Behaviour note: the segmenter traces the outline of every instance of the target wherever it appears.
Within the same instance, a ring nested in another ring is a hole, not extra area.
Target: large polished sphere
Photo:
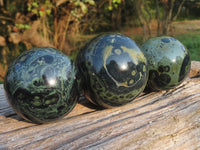
[[[76,77],[77,71],[73,62],[65,55],[61,52],[53,48],[45,47],[41,48],[34,48],[23,53],[15,59],[13,63],[9,67],[5,78],[5,82],[4,86],[8,101],[18,115],[27,120],[37,123],[44,123],[53,121],[58,119],[64,116],[70,112],[73,108],[77,102],[78,94],[77,88]]]
[[[132,101],[142,92],[146,85],[147,79],[147,64],[146,59],[141,51],[138,47],[135,42],[128,37],[120,34],[112,33],[106,33],[98,36],[94,38],[86,44],[83,48],[79,53],[77,58],[77,62],[79,70],[82,75],[82,86],[84,95],[91,101],[97,104],[106,108],[114,107],[124,105]]]
[[[146,41],[142,46],[142,50],[146,57],[148,62],[149,76],[148,82],[147,84],[147,88],[154,91],[164,90],[168,90],[175,87],[181,83],[183,82],[183,81],[187,76],[189,72],[191,63],[189,54],[187,50],[182,43],[175,39],[175,38],[167,36],[161,36],[163,37],[158,37],[152,38]]]

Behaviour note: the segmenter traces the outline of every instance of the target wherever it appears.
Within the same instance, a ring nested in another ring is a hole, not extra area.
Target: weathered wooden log
[[[199,69],[195,67],[200,64],[198,61],[195,66],[193,61],[190,77],[179,86],[177,88],[167,91],[155,92],[144,94],[144,93],[130,104],[121,107],[110,109],[106,109],[102,110],[92,104],[83,97],[82,96],[78,104],[69,115],[57,122],[47,124],[39,125],[28,122],[20,118],[11,108],[8,104],[4,95],[3,89],[3,85],[0,85],[0,149],[72,149],[120,149],[153,149],[163,150],[167,149],[194,150],[200,149],[200,79],[198,75]]]

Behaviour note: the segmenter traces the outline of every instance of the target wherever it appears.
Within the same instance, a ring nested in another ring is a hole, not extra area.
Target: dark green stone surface
[[[17,57],[7,70],[4,86],[7,99],[17,114],[27,120],[32,121],[36,123],[44,123],[56,120],[64,116],[71,111],[77,102],[78,95],[77,88],[76,78],[77,70],[73,62],[65,55],[61,52],[55,49],[47,47],[41,48],[36,48],[29,50]]]
[[[155,91],[164,90],[168,90],[175,87],[181,83],[187,76],[189,72],[191,63],[189,54],[187,50],[184,46],[184,45],[174,38],[173,37],[165,36],[161,36],[163,37],[158,37],[152,38],[146,41],[142,46],[142,50],[146,57],[148,61],[149,77],[147,85],[147,89],[149,89]]]
[[[146,59],[143,54],[134,41],[124,35],[112,33],[106,33],[98,36],[94,38],[86,44],[84,48],[79,52],[77,59],[78,66],[79,70],[82,75],[83,79],[82,87],[85,95],[89,100],[99,105],[107,108],[119,106],[127,104],[133,100],[142,92],[146,85],[147,79],[147,64]]]

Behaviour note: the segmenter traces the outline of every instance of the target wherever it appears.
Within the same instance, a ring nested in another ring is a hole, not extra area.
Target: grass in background
[[[173,36],[177,39],[187,48],[190,54],[191,60],[200,61],[200,34],[192,33],[183,33],[185,34],[180,34]],[[142,35],[134,35],[130,36],[137,44],[139,46],[141,46],[143,43],[143,39]],[[78,49],[77,51],[73,51],[70,55],[69,57],[73,59],[73,61],[78,53]],[[85,40],[86,41],[87,41],[91,39],[91,36],[90,37],[85,37],[89,39]],[[81,44],[84,45],[84,42]],[[93,38],[95,35],[92,36]]]
[[[176,35],[175,38],[179,40],[188,50],[190,54],[191,60],[200,61],[200,34],[191,33],[188,33],[184,34]]]
[[[0,80],[0,84],[3,84],[3,81]]]
[[[200,61],[200,34],[198,30],[197,33],[187,33],[175,35],[174,37],[180,41],[188,50],[191,58],[191,60],[196,61]],[[138,45],[139,46],[141,46],[143,43],[142,37],[141,35],[133,36],[135,35],[131,36],[132,40],[133,38],[134,40]]]
[[[143,35],[136,35],[134,36],[135,35],[131,36],[131,37],[140,48],[142,46],[144,42],[143,41]]]

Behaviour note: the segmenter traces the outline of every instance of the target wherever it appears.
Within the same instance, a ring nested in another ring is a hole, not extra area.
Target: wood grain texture
[[[0,149],[32,149],[36,150],[45,149],[70,149],[74,150],[79,149],[89,149],[93,150],[102,149],[112,149],[117,150],[126,149],[143,149],[147,150],[151,149],[166,150],[170,149],[173,150],[196,150],[200,149],[200,79],[191,68],[192,75],[187,80],[178,87],[172,90],[168,91],[155,92],[144,94],[144,93],[130,104],[121,107],[110,109],[106,109],[102,110],[90,103],[83,97],[81,97],[79,103],[69,115],[59,121],[52,123],[40,125],[33,124],[26,121],[17,116],[16,114],[7,103],[3,90],[3,85],[0,85]],[[198,73],[198,69],[196,69],[196,73]]]

